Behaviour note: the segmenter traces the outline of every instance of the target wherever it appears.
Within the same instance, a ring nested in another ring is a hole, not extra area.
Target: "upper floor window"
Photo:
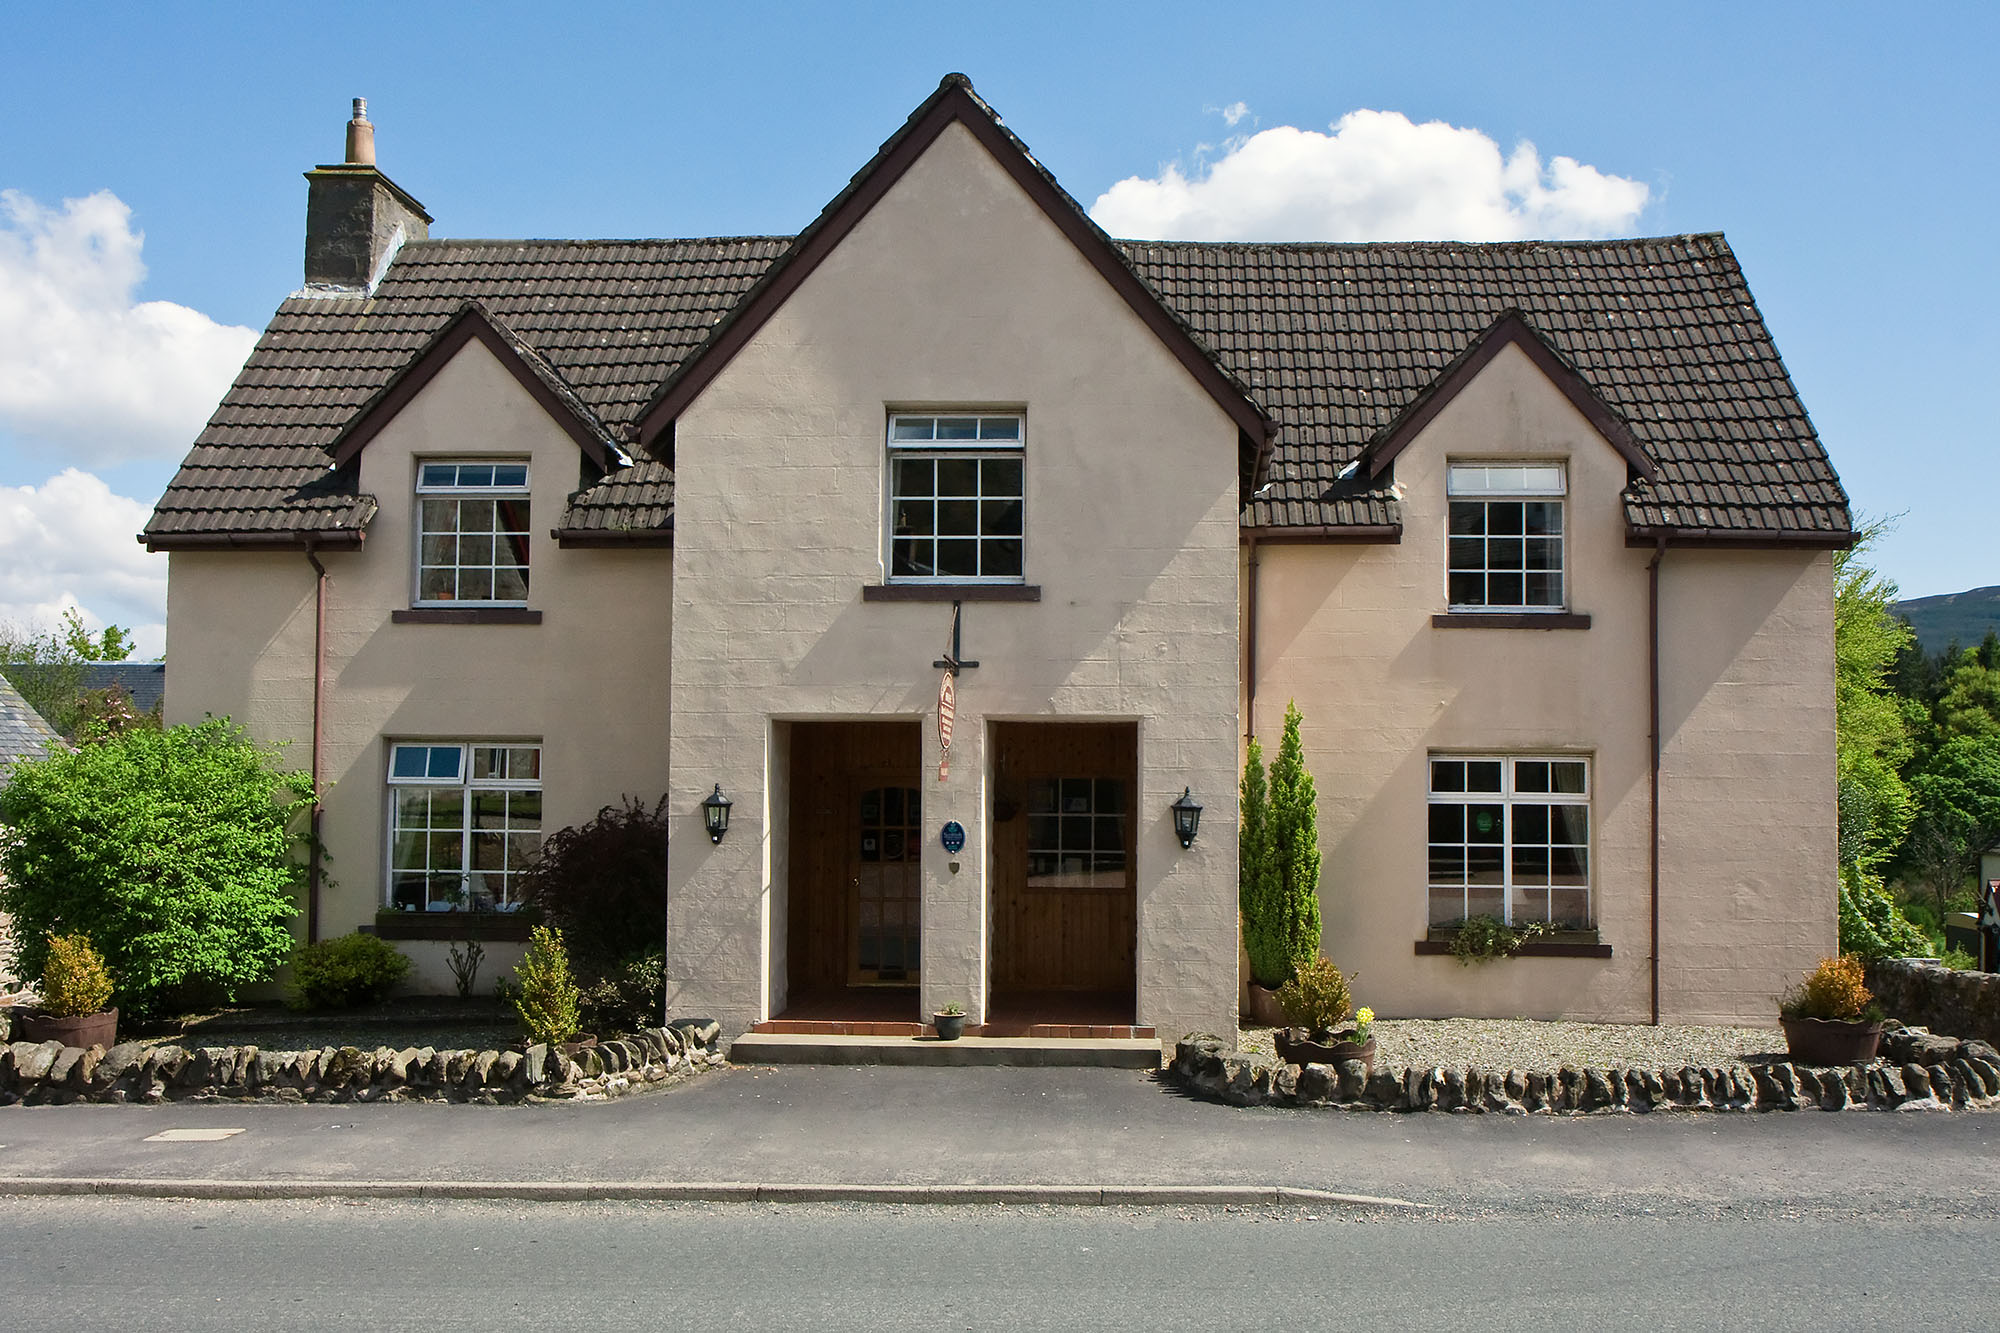
[[[1562,464],[1452,464],[1448,467],[1449,527],[1447,558],[1447,597],[1451,610],[1490,611],[1559,611],[1566,605],[1564,551],[1566,472]]]
[[[1023,473],[1024,421],[1020,415],[967,414],[963,415],[893,414],[889,422],[889,577],[895,581],[966,582],[1020,582],[1023,578]]]
[[[526,462],[425,461],[420,464],[416,490],[418,508],[416,594],[417,605],[524,605],[529,584],[529,476]]]

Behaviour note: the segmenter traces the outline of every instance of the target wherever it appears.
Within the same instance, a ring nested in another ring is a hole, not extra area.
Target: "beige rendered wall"
[[[363,451],[360,485],[380,503],[361,550],[321,555],[330,575],[324,770],[327,780],[324,825],[333,881],[322,899],[321,935],[334,936],[371,922],[385,895],[387,739],[539,740],[543,748],[544,832],[582,821],[626,792],[655,800],[667,787],[671,565],[668,551],[560,550],[550,535],[579,476],[578,448],[482,344],[470,342]],[[310,760],[315,575],[303,554],[174,553],[169,580],[170,723],[228,713],[262,740],[291,742],[289,760],[304,768]],[[411,605],[415,460],[424,457],[529,459],[531,484],[530,608],[544,613],[540,625],[390,624],[391,611]],[[446,993],[453,987],[442,942],[399,943],[416,963],[411,988]],[[479,985],[486,987],[518,957],[518,946],[490,945]]]
[[[1236,427],[966,130],[949,127],[677,422],[672,795],[677,816],[670,873],[669,1010],[712,1014],[737,1032],[783,1003],[783,719],[917,716],[925,720],[923,1005],[961,1002],[976,1022],[984,1015],[990,914],[985,880],[989,719],[1136,719],[1140,746],[1136,839],[1139,1020],[1173,1032],[1230,1025],[1235,1004],[1235,776],[1238,685]],[[979,407],[1026,409],[1026,579],[1043,590],[1039,603],[966,603],[963,652],[983,665],[959,677],[951,777],[937,782],[936,659],[948,642],[950,603],[864,604],[862,587],[884,582],[885,415],[894,408]],[[1184,853],[1172,835],[1168,805],[1188,784],[1207,805],[1201,840]],[[715,848],[700,834],[697,804],[717,781],[736,802],[730,836]],[[955,876],[936,837],[955,818],[968,832]]]
[[[1647,550],[1628,550],[1620,495],[1628,473],[1624,462],[1518,348],[1507,348],[1395,460],[1405,531],[1400,545],[1259,545],[1255,734],[1273,749],[1287,699],[1298,699],[1320,798],[1325,952],[1360,975],[1356,997],[1386,1016],[1520,1016],[1646,1022],[1650,1013]],[[1831,591],[1824,556],[1787,552],[1673,552],[1664,565],[1665,782],[1663,1019],[1769,1019],[1767,996],[1799,957],[1832,942]],[[1575,753],[1591,759],[1593,910],[1612,959],[1520,958],[1465,968],[1450,958],[1413,955],[1427,928],[1427,758],[1432,752]],[[1433,628],[1443,609],[1447,462],[1469,459],[1563,461],[1568,468],[1567,557],[1569,609],[1591,616],[1589,629]]]

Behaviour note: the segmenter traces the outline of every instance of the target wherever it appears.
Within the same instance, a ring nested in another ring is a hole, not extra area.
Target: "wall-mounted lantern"
[[[723,794],[717,782],[712,793],[700,803],[706,829],[713,844],[720,844],[728,828],[730,812],[733,802]]]
[[[1197,833],[1203,806],[1191,797],[1191,788],[1184,788],[1183,794],[1171,806],[1175,832],[1184,850],[1191,847]]]

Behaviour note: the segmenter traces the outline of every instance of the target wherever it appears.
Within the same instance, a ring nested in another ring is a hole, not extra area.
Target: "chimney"
[[[379,171],[375,164],[374,127],[367,118],[365,98],[353,100],[353,116],[346,128],[346,162],[318,166],[305,174],[309,184],[304,273],[306,288],[359,293],[370,289],[393,254],[405,241],[426,239],[431,218],[420,203]]]

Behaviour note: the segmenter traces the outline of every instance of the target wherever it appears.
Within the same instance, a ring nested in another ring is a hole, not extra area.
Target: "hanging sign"
[[[965,841],[965,831],[958,821],[949,821],[941,828],[941,845],[948,854],[955,855],[962,851]]]
[[[949,758],[955,715],[955,696],[954,673],[947,669],[941,679],[938,707],[938,726],[940,745],[940,759],[938,779],[941,784],[949,777]]]

